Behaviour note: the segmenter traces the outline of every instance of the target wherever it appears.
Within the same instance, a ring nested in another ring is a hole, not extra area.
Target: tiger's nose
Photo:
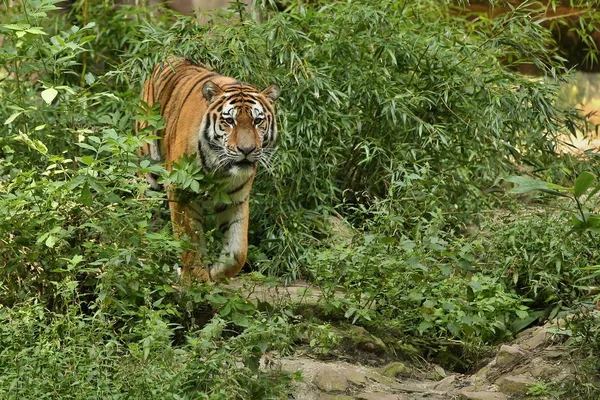
[[[256,145],[250,145],[246,146],[237,146],[238,151],[239,151],[244,155],[248,155],[254,151],[255,151],[256,147]]]

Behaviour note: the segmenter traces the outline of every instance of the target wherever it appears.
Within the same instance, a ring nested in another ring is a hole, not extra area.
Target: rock
[[[395,390],[397,390],[409,393],[428,393],[432,392],[432,390],[424,386],[420,386],[417,384],[407,384],[397,383],[392,386]]]
[[[551,365],[542,363],[534,366],[529,370],[530,374],[535,378],[546,380],[551,380],[556,377],[559,372],[561,372],[561,368]]]
[[[490,374],[492,367],[496,364],[495,360],[494,360],[483,367],[473,375],[473,379],[474,378],[478,380],[485,379],[489,372]]]
[[[304,369],[304,364],[301,362],[303,361],[284,359],[286,360],[279,360],[277,364],[276,365],[280,370],[290,372],[295,372],[300,371]]]
[[[366,378],[365,374],[356,369],[349,367],[342,367],[339,372],[350,382],[355,385],[362,386],[366,385]]]
[[[395,394],[391,394],[376,392],[369,392],[367,393],[362,393],[357,396],[356,395],[356,399],[363,400],[401,400],[405,399]]]
[[[321,393],[319,397],[319,400],[354,400],[354,398],[350,396],[344,395],[333,395],[322,393]]]
[[[506,400],[509,398],[502,393],[494,392],[474,392],[462,391],[458,394],[460,399],[475,400]]]
[[[531,337],[525,339],[520,342],[521,347],[528,350],[532,350],[537,348],[545,344],[547,340],[547,336],[548,332],[543,328],[538,328],[532,333]]]
[[[523,395],[527,394],[529,387],[536,383],[528,378],[521,376],[506,376],[501,378],[495,382],[498,386],[501,392],[509,395]]]
[[[443,367],[442,367],[438,365],[434,365],[433,368],[433,369],[439,376],[439,378],[444,378],[448,375],[447,374]]]
[[[348,385],[347,379],[336,369],[326,366],[318,370],[312,382],[321,390],[325,392],[344,391],[347,389]]]
[[[520,332],[516,335],[517,341],[517,342],[521,342],[522,340],[532,336],[534,333],[536,331],[541,328],[535,326],[530,328],[529,328]]]
[[[399,376],[411,376],[411,368],[405,364],[401,362],[393,362],[381,368],[380,369],[380,373],[386,377],[395,378]]]
[[[554,347],[545,349],[543,354],[546,359],[558,359],[564,357],[566,353],[565,352],[564,350]]]
[[[438,382],[434,387],[435,390],[443,392],[448,392],[454,389],[455,387],[455,383],[457,379],[457,375],[450,375]]]
[[[376,382],[381,384],[388,385],[396,383],[395,379],[390,378],[386,376],[381,375],[381,374],[370,371],[368,371],[365,375],[366,375],[366,377]]]
[[[516,345],[511,346],[507,345],[502,345],[496,356],[496,365],[501,368],[509,366],[514,364],[520,360],[525,357],[525,353]]]

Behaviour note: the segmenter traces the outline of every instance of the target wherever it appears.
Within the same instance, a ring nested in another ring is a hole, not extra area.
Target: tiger
[[[190,156],[196,159],[204,171],[223,178],[230,203],[213,202],[218,228],[223,234],[221,254],[213,264],[206,263],[206,245],[202,223],[201,198],[184,202],[176,197],[174,188],[166,187],[171,218],[175,236],[180,237],[186,235],[194,245],[192,250],[183,251],[181,274],[184,280],[219,281],[235,276],[245,264],[248,248],[249,197],[259,163],[265,163],[273,149],[277,136],[277,128],[274,105],[280,94],[280,87],[275,83],[262,90],[233,78],[221,75],[205,66],[186,59],[170,57],[156,65],[152,73],[143,85],[142,100],[149,106],[159,103],[165,127],[154,135],[161,139],[146,141],[139,151],[140,156],[165,164],[168,171],[181,156]],[[155,175],[147,174],[147,180],[151,187],[157,189],[161,187]],[[135,129],[138,133],[148,125],[139,121]]]

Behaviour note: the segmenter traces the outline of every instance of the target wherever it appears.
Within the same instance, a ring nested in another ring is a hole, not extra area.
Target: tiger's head
[[[208,169],[226,173],[233,176],[247,176],[254,173],[258,163],[267,165],[277,134],[274,107],[274,103],[281,93],[278,85],[272,85],[261,91],[251,86],[243,84],[235,84],[220,86],[212,81],[207,81],[203,86],[202,92],[207,104],[207,109],[201,125],[200,134],[199,153],[203,163]]]

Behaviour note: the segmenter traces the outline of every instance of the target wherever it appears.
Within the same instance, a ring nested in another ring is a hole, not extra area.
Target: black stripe
[[[189,97],[195,90],[199,84],[205,82],[209,79],[217,75],[216,73],[211,73],[213,74],[210,74],[200,78],[197,82],[192,85],[192,87],[188,92],[183,101],[182,106],[185,105]]]
[[[200,146],[200,142],[198,145],[198,153],[200,157],[201,163],[204,170],[204,171],[208,172],[209,170],[209,168],[206,162],[205,156]]]
[[[206,121],[206,125],[203,132],[202,133],[203,138],[208,142],[210,143],[209,132],[210,128],[212,125],[210,118],[206,118],[205,116]],[[200,146],[200,142],[199,143],[198,147],[199,145]],[[200,148],[199,146],[199,150],[200,150]]]
[[[249,194],[241,200],[237,202],[233,202],[229,205],[232,207],[236,207],[240,205],[241,205],[246,202],[249,196]]]
[[[225,233],[229,228],[229,226],[230,226],[228,221],[224,221],[226,222],[221,223],[218,228],[221,233]]]
[[[239,191],[243,189],[250,180],[250,178],[248,178],[244,183],[230,191],[225,192],[229,195],[232,195]]]
[[[218,152],[222,150],[222,146],[221,145],[210,142],[208,144],[210,148],[211,149],[216,152]]]
[[[158,85],[157,89],[158,93],[158,99],[159,103],[164,93],[164,90],[169,88],[170,87],[171,80],[172,80],[177,76],[173,71],[169,70],[170,75],[169,76],[165,76],[165,71],[163,70],[157,78],[156,82],[155,80],[155,85]]]
[[[217,124],[217,114],[213,113],[210,116],[211,121],[212,125],[216,128]],[[217,133],[215,128],[215,134]]]
[[[228,205],[223,203],[219,203],[214,206],[214,209],[217,214],[224,212],[230,206]]]
[[[234,202],[227,204],[221,203],[214,205],[214,209],[217,214],[219,214],[226,211],[226,210],[230,208],[237,207],[244,204],[248,199],[249,198],[249,194],[241,200],[236,202]]]
[[[236,80],[233,82],[222,85],[222,89],[223,88],[233,89],[234,88],[243,86],[242,82],[238,81],[240,80]]]
[[[231,226],[242,221],[241,217],[232,221],[231,222],[227,221],[224,222],[219,225],[219,229],[224,235],[231,227]]]
[[[193,78],[193,74],[187,73],[180,70],[172,75],[177,78],[171,83],[171,80],[168,81],[172,89],[164,103],[167,106],[171,106],[165,108],[165,112],[169,111],[174,107],[176,102],[171,103],[171,99],[174,92],[179,91],[181,87],[180,85],[181,81],[187,78]],[[178,121],[180,112],[178,113],[177,118]]]

